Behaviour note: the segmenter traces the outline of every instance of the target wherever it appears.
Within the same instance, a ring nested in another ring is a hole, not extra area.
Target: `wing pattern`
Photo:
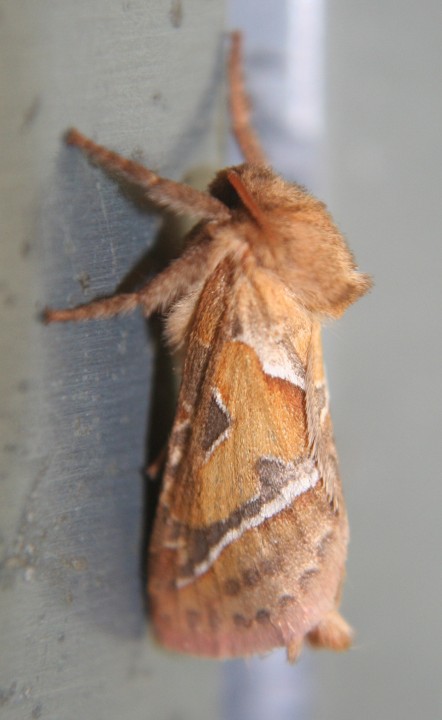
[[[330,475],[327,489],[320,471],[331,440],[317,326],[276,280],[258,270],[237,276],[229,260],[225,260],[207,281],[199,299],[190,333],[176,418],[170,441],[169,456],[151,547],[149,591],[157,634],[166,647],[216,657],[261,653],[277,645],[286,645],[295,656],[304,638],[335,611],[346,554],[347,523],[342,501],[337,510],[332,500],[341,496],[338,474]],[[320,463],[317,457],[318,447],[323,455]],[[327,440],[323,439],[323,427],[327,429]]]

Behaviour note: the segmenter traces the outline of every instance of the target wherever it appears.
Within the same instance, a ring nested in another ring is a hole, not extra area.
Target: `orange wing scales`
[[[245,534],[240,540],[228,546],[210,569],[195,582],[179,589],[163,584],[158,594],[152,589],[152,610],[158,638],[171,649],[214,657],[233,657],[265,652],[277,646],[297,646],[335,609],[338,602],[347,538],[346,519],[334,517],[319,485],[305,493],[299,496],[294,504]],[[170,554],[162,568],[167,580],[174,577],[174,558]]]
[[[337,513],[324,490],[315,450],[320,444],[326,410],[318,388],[323,379],[321,362],[311,356],[320,349],[315,324],[277,280],[260,272],[235,274],[232,264],[227,259],[205,283],[190,330],[187,357],[192,357],[192,374],[184,372],[175,425],[172,432],[163,491],[151,545],[149,592],[155,629],[162,643],[175,650],[216,657],[230,657],[262,652],[283,644],[293,658],[311,632],[313,643],[337,635],[323,628],[336,624],[336,609],[344,568],[347,540],[347,520],[342,503]],[[307,399],[311,384],[317,396],[309,427]],[[334,486],[335,497],[341,497],[339,477]],[[208,333],[208,318],[219,318]],[[198,392],[196,399],[185,377]],[[271,295],[279,301],[268,303]],[[323,622],[322,633],[316,628]]]

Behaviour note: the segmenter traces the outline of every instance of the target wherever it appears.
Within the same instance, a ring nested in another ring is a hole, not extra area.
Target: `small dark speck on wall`
[[[30,129],[34,123],[36,119],[39,114],[41,107],[41,98],[36,95],[24,113],[21,127],[21,131],[24,132]]]
[[[180,27],[182,25],[183,15],[183,8],[181,0],[172,0],[171,6],[170,8],[169,15],[171,22],[172,26],[176,28]]]

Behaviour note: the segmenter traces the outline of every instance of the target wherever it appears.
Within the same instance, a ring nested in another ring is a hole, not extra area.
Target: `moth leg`
[[[232,128],[233,134],[244,157],[247,162],[259,164],[268,164],[265,154],[250,121],[250,103],[245,90],[243,71],[242,48],[242,35],[239,31],[231,33],[231,46],[228,65],[229,93],[229,100]]]
[[[346,650],[351,646],[353,633],[351,628],[336,609],[329,612],[321,622],[307,635],[307,639],[310,644],[315,647],[329,649],[338,651],[342,650]]]
[[[140,306],[145,317],[149,317],[153,312],[167,308],[172,302],[203,275],[208,262],[207,246],[203,243],[188,248],[185,253],[175,260],[163,271],[155,277],[139,290],[133,293],[119,294],[110,297],[102,298],[69,309],[56,309],[46,308],[43,313],[43,319],[45,323],[78,321],[109,318],[117,315],[130,313]]]
[[[152,462],[150,462],[145,471],[148,479],[153,481],[157,479],[163,471],[167,458],[167,453],[168,449],[167,445],[164,445]]]
[[[166,207],[177,213],[184,213],[206,219],[227,220],[231,217],[228,208],[220,201],[206,193],[194,189],[187,185],[163,178],[144,166],[120,155],[94,142],[75,129],[71,129],[66,135],[65,139],[67,144],[81,149],[89,159],[109,173],[114,174],[135,185],[145,190],[148,198],[160,206]]]

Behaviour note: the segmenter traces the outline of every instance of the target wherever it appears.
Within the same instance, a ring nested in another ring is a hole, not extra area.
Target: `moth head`
[[[315,198],[303,186],[293,183],[288,183],[266,166],[247,163],[220,171],[209,188],[210,193],[228,206],[237,222],[237,230],[249,244],[258,264],[278,275],[308,310],[317,314],[332,317],[340,317],[347,307],[368,291],[371,286],[371,277],[358,271],[352,254],[344,238],[334,223],[324,203]]]

